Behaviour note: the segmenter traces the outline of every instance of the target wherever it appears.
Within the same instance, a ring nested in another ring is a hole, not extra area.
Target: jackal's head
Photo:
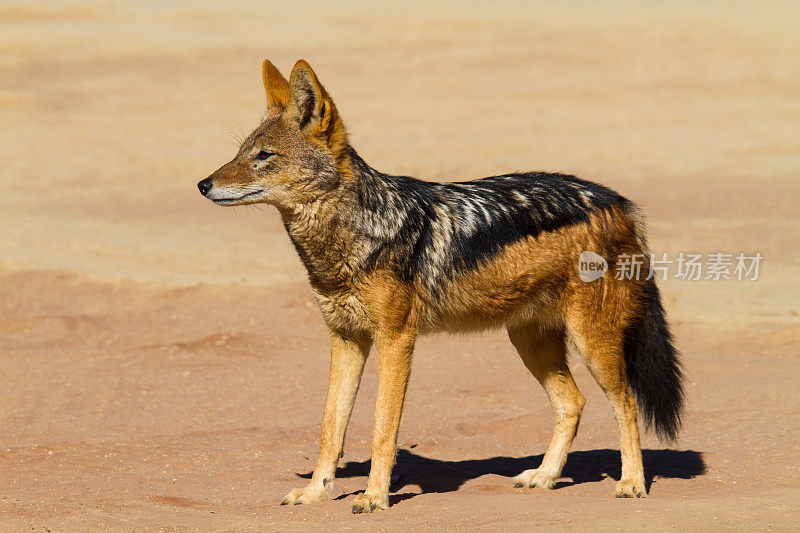
[[[220,205],[240,205],[256,203],[266,203],[288,208],[310,202],[337,187],[340,177],[339,168],[348,156],[347,134],[344,125],[332,100],[307,62],[303,60],[296,61],[288,82],[270,61],[265,59],[262,70],[263,80],[267,96],[268,110],[264,120],[245,140],[235,157],[207,178],[198,183],[198,188],[203,195]]]

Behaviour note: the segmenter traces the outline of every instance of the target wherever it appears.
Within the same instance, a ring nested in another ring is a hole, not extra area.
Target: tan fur
[[[287,107],[290,98],[289,87],[289,83],[280,72],[269,60],[265,59],[262,65],[262,77],[270,110],[275,111],[283,110]]]
[[[310,503],[329,497],[365,361],[374,342],[378,351],[380,379],[372,445],[372,465],[366,492],[355,498],[354,513],[388,508],[388,494],[398,432],[410,374],[414,346],[417,335],[437,331],[465,331],[504,326],[522,361],[546,391],[555,417],[555,433],[539,469],[522,472],[514,481],[518,486],[552,488],[559,477],[580,420],[584,400],[566,364],[567,345],[573,346],[607,395],[618,421],[623,459],[622,477],[617,487],[618,496],[645,496],[645,490],[635,404],[625,382],[624,336],[627,327],[640,312],[637,307],[645,280],[616,280],[613,260],[604,278],[588,284],[580,280],[577,265],[580,252],[588,249],[608,258],[647,250],[640,216],[619,206],[591,212],[588,219],[510,243],[474,267],[455,271],[438,286],[442,292],[432,296],[423,280],[405,281],[390,267],[362,268],[362,260],[369,250],[348,227],[346,198],[325,196],[354,175],[346,129],[330,96],[306,61],[297,61],[288,80],[266,59],[261,70],[271,114],[234,159],[208,178],[213,184],[213,200],[228,206],[251,203],[248,191],[258,191],[255,201],[276,204],[291,239],[308,270],[312,290],[331,335],[331,369],[317,464],[309,486],[292,491],[283,500],[284,504]],[[254,156],[265,150],[283,157],[254,163]],[[253,172],[260,165],[270,165],[270,172]]]
[[[597,246],[590,228],[602,225],[626,238],[618,250],[600,250],[607,258],[623,253],[641,253],[633,222],[620,211],[598,214],[587,223],[575,225],[509,245],[492,260],[467,273],[449,286],[445,309],[429,307],[418,290],[379,271],[345,288],[315,293],[328,323],[365,333],[378,339],[381,385],[376,411],[376,426],[373,441],[373,467],[366,493],[357,498],[353,510],[361,512],[385,508],[395,443],[411,365],[413,343],[418,331],[468,331],[507,324],[509,336],[529,370],[545,389],[553,408],[556,425],[552,441],[540,468],[522,473],[514,479],[518,486],[552,488],[559,476],[577,429],[584,402],[565,361],[568,340],[575,348],[608,397],[618,421],[624,467],[617,491],[618,496],[645,496],[645,489],[635,405],[625,384],[622,345],[625,328],[638,310],[632,306],[642,280],[615,280],[613,265],[601,282],[582,283],[576,267],[580,251]],[[334,467],[325,463],[321,471],[328,473]],[[577,333],[568,339],[567,330]]]
[[[297,61],[291,72],[289,83],[292,91],[302,91],[305,84],[311,84],[321,97],[317,100],[314,113],[319,118],[304,128],[304,132],[312,140],[328,147],[338,162],[343,163],[347,145],[347,131],[335,105],[328,93],[322,85],[311,67],[304,59]],[[293,99],[288,109],[289,118],[302,112],[297,108],[297,100]]]
[[[554,413],[555,427],[553,438],[540,466],[536,469],[526,470],[514,478],[516,487],[539,487],[548,489],[553,488],[567,459],[567,455],[577,431],[585,400],[576,385],[568,367],[566,357],[565,329],[561,327],[552,328],[532,323],[519,323],[508,328],[509,336],[526,366],[543,387],[550,401]]]

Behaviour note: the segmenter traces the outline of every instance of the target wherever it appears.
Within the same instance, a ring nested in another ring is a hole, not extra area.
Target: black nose
[[[211,183],[210,179],[206,178],[198,183],[197,185],[200,192],[205,196],[209,191],[212,187],[212,183]]]

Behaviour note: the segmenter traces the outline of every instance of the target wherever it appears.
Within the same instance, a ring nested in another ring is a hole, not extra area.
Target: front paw
[[[363,513],[370,513],[379,510],[389,509],[388,494],[378,495],[369,495],[366,493],[362,493],[355,498],[352,509],[352,512],[356,514]]]
[[[523,472],[513,479],[515,488],[521,488],[525,487],[530,488],[538,487],[548,489],[552,489],[555,485],[557,481],[557,477],[553,476],[546,472],[535,469],[531,469]]]
[[[293,490],[284,497],[281,502],[281,505],[296,505],[319,502],[328,498],[328,492],[325,485],[321,487],[311,482],[307,487]],[[330,483],[327,484],[329,487]]]

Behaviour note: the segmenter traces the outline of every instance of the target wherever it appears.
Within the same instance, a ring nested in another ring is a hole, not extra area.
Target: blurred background
[[[381,171],[440,180],[467,179],[523,169],[568,172],[612,187],[639,204],[648,218],[651,249],[658,253],[761,253],[764,258],[758,282],[668,280],[661,285],[688,365],[690,408],[682,456],[660,455],[663,445],[647,436],[654,496],[633,515],[616,516],[611,498],[617,453],[586,457],[572,472],[597,471],[595,483],[578,483],[546,495],[512,491],[508,477],[535,463],[551,437],[550,411],[544,396],[498,332],[470,339],[442,337],[421,341],[401,442],[409,480],[395,506],[382,520],[401,517],[418,526],[567,524],[641,527],[666,512],[680,525],[786,524],[798,500],[795,461],[799,443],[786,418],[797,418],[800,175],[800,5],[796,2],[397,2],[108,2],[4,0],[0,6],[0,272],[0,505],[3,525],[97,526],[319,527],[349,518],[349,503],[288,510],[273,506],[313,465],[327,370],[326,333],[308,292],[303,269],[271,208],[221,208],[200,197],[195,184],[233,156],[266,107],[259,65],[267,57],[288,76],[295,59],[307,59],[337,103],[361,156]],[[357,464],[337,482],[337,496],[363,488],[376,376],[372,361],[355,411],[346,458]],[[576,450],[617,450],[616,426],[603,396],[582,368],[575,371],[589,402]],[[522,458],[510,463],[464,463],[498,456]]]

